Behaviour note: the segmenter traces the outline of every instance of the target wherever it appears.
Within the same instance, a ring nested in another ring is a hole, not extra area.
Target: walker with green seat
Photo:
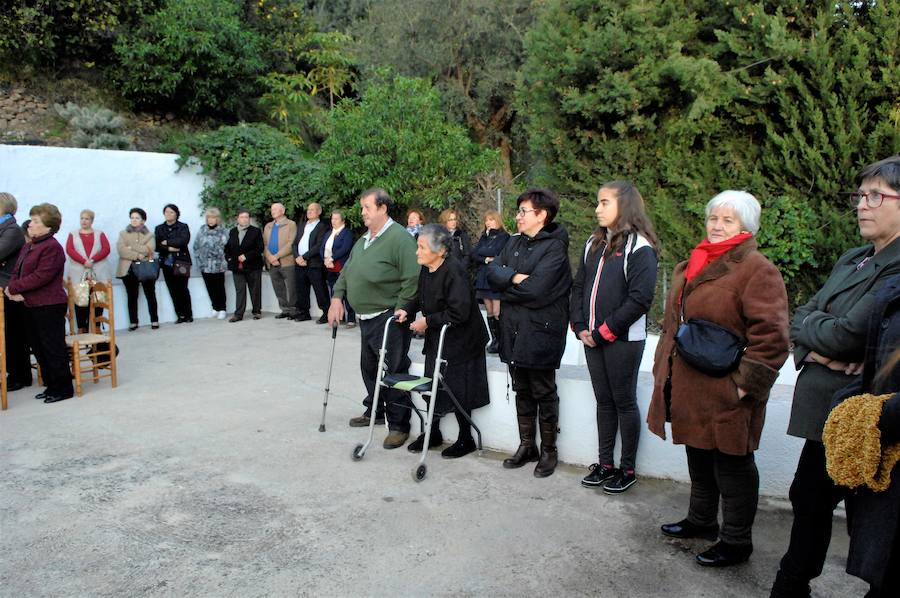
[[[430,400],[437,395],[439,389],[447,393],[454,406],[469,422],[476,433],[478,450],[482,451],[482,440],[480,430],[460,404],[448,385],[443,382],[443,366],[447,363],[442,356],[445,334],[451,324],[444,324],[441,329],[437,354],[435,358],[434,373],[432,378],[410,374],[391,374],[385,372],[385,364],[389,326],[395,321],[395,317],[390,317],[385,324],[382,343],[379,353],[379,362],[369,425],[368,440],[363,444],[359,444],[353,449],[352,458],[356,462],[363,458],[374,437],[376,414],[381,388],[397,389],[406,393],[408,404],[402,405],[412,410],[419,418],[421,428],[425,433],[423,449],[418,462],[412,471],[412,477],[417,482],[424,480],[427,474],[426,460],[431,432],[431,427],[437,400]],[[412,393],[418,394],[426,402],[425,418],[422,417],[422,411],[412,400]]]

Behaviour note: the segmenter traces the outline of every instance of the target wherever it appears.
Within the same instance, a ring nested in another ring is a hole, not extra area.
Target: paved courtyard
[[[668,540],[658,533],[659,524],[680,519],[687,509],[687,485],[645,478],[625,495],[612,497],[579,487],[582,468],[563,466],[551,478],[536,480],[529,469],[502,470],[499,454],[486,452],[450,462],[431,452],[427,480],[416,484],[409,475],[416,458],[405,450],[385,451],[380,446],[383,428],[363,461],[351,462],[350,452],[366,431],[347,427],[348,418],[359,413],[364,390],[358,374],[358,331],[339,331],[326,433],[317,432],[331,340],[325,325],[285,323],[266,314],[265,319],[234,324],[213,320],[119,333],[119,388],[88,384],[83,397],[48,406],[33,399],[37,387],[10,394],[10,409],[0,415],[0,596],[524,596],[733,597],[766,596],[789,532],[790,511],[764,500],[754,529],[755,551],[749,563],[726,570],[702,570],[692,559],[707,543]],[[867,586],[843,572],[847,541],[843,520],[835,522],[831,554],[813,595],[823,597],[862,596]],[[414,343],[412,357],[422,359]]]

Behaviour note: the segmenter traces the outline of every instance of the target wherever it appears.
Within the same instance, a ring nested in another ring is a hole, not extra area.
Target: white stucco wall
[[[106,233],[112,248],[110,263],[114,272],[118,259],[115,245],[119,234],[129,223],[129,210],[135,206],[144,209],[148,216],[147,224],[150,229],[163,222],[162,209],[168,203],[175,203],[181,211],[180,220],[188,224],[193,235],[203,223],[199,195],[207,181],[196,167],[186,167],[178,172],[175,154],[85,149],[0,145],[0,190],[12,193],[19,203],[17,219],[20,223],[27,218],[31,206],[46,202],[57,205],[63,216],[63,223],[56,238],[64,246],[68,233],[79,228],[79,216],[82,209],[92,209],[96,214],[94,229]],[[195,317],[209,317],[213,312],[199,270],[194,267],[189,285]],[[170,296],[160,275],[156,288],[160,322],[173,322],[176,317]],[[124,287],[115,279],[116,329],[128,327],[127,307]],[[263,311],[278,311],[277,302],[265,273],[263,285]],[[234,293],[230,273],[226,275],[227,304],[231,310],[234,305]],[[145,302],[142,296],[139,302],[139,319],[142,325],[150,324]]]
[[[78,228],[79,211],[88,207],[96,212],[95,228],[106,233],[113,247],[112,261],[116,264],[115,244],[118,233],[127,225],[129,208],[142,207],[147,213],[150,228],[162,222],[162,207],[173,202],[181,209],[181,219],[195,232],[202,223],[198,197],[206,181],[193,167],[178,171],[173,154],[0,145],[0,190],[13,193],[19,201],[18,221],[25,219],[31,206],[44,202],[56,203],[63,215],[63,225],[57,237],[64,245],[67,233]],[[561,397],[559,451],[562,461],[586,465],[596,461],[597,439],[595,403],[580,343],[570,334],[558,379],[559,393]],[[756,453],[763,495],[785,498],[803,441],[785,435],[796,374],[789,360],[783,369],[768,404],[767,417],[760,448]],[[489,358],[490,406],[477,410],[473,417],[484,433],[486,447],[511,452],[518,446],[514,396],[507,388],[506,368],[495,358]],[[637,467],[639,474],[685,481],[689,480],[683,448],[651,435],[643,425]],[[651,369],[657,338],[650,336],[642,361],[638,397],[643,420],[646,415],[652,387]],[[190,284],[195,317],[209,317],[212,313],[203,282],[195,267]],[[160,276],[157,286],[161,323],[174,321],[175,316],[170,297]],[[128,327],[124,288],[116,281],[116,328]],[[263,310],[271,312],[279,311],[266,274],[263,279]],[[441,426],[449,438],[455,438],[455,419],[449,416]],[[226,283],[228,307],[234,306],[233,289],[229,273]],[[140,303],[141,324],[149,323],[143,298]],[[412,370],[421,374],[422,363],[415,363]]]

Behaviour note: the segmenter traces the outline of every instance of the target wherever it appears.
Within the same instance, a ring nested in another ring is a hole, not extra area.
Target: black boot
[[[553,474],[557,465],[558,461],[556,442],[558,429],[556,422],[550,422],[540,421],[541,446],[540,457],[537,465],[534,471],[534,476],[540,478],[547,477]]]
[[[533,462],[538,460],[538,453],[535,444],[535,420],[534,416],[517,416],[520,438],[520,445],[513,457],[503,460],[503,467],[509,469],[522,467],[529,462]]]
[[[491,337],[491,341],[487,349],[487,353],[492,354],[497,354],[499,351],[499,331],[500,327],[499,318],[495,317],[488,317],[487,319]]]

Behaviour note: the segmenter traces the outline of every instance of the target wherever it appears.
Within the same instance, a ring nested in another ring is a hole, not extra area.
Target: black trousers
[[[686,446],[687,459],[691,483],[691,492],[688,521],[700,525],[707,526],[717,524],[720,496],[721,498],[723,519],[719,534],[721,541],[735,545],[752,545],[752,528],[758,504],[759,477],[753,453],[738,456],[726,454],[714,449],[708,450]]]
[[[333,288],[340,275],[340,272],[332,272],[326,271],[326,281],[330,295],[333,294]],[[348,323],[356,321],[356,315],[351,305],[344,298],[343,303],[345,314],[345,319]]]
[[[454,412],[459,431],[458,436],[458,440],[463,440],[472,438],[472,426],[468,419],[459,410],[455,410]],[[439,426],[441,418],[436,412],[432,422],[432,435],[437,431],[439,431]],[[465,413],[471,418],[471,410],[464,409]]]
[[[360,321],[361,346],[360,361],[360,368],[363,380],[367,390],[367,396],[364,402],[367,413],[371,412],[379,360],[379,353],[382,345],[385,323],[393,314],[391,309],[377,317]],[[387,373],[407,373],[411,362],[408,355],[411,338],[411,332],[407,325],[400,325],[394,322],[389,326],[385,364]],[[376,414],[384,413],[390,430],[408,433],[410,428],[409,419],[411,414],[407,404],[406,393],[398,390],[382,388],[379,397]]]
[[[261,314],[262,301],[261,298],[261,282],[262,270],[242,271],[233,271],[233,282],[235,289],[235,308],[234,315],[238,317],[243,317],[246,307],[246,299],[248,286],[251,300],[253,314]]]
[[[294,265],[295,273],[294,277],[296,293],[296,300],[295,305],[298,314],[308,315],[310,308],[310,286],[313,289],[318,307],[326,314],[329,308],[330,296],[326,285],[324,268]]]
[[[220,273],[201,273],[214,311],[226,311],[225,275],[224,272]]]
[[[32,375],[28,337],[28,308],[24,307],[24,302],[12,301],[4,296],[1,300],[5,301],[5,334],[8,381],[24,384],[32,384]]]
[[[554,425],[558,424],[559,404],[559,398],[555,381],[556,369],[535,369],[516,366],[509,366],[513,389],[516,393],[516,407],[517,415],[523,417],[538,417],[540,422]]]
[[[809,581],[822,573],[831,537],[833,512],[843,498],[843,490],[834,484],[826,470],[824,444],[818,441],[806,440],[800,456],[789,494],[793,512],[793,521],[788,549],[781,560],[775,586],[785,589],[807,591]]]
[[[69,365],[69,352],[65,341],[67,304],[26,308],[28,315],[28,339],[39,364],[48,395],[70,397],[74,394],[71,371]]]
[[[192,318],[192,309],[191,298],[188,286],[190,277],[178,276],[175,275],[172,267],[164,264],[161,267],[167,288],[172,299],[174,308],[177,316],[183,318]]]
[[[620,464],[621,469],[634,470],[641,426],[640,415],[636,397],[636,389],[641,358],[645,341],[620,341],[593,347],[585,347],[585,355],[597,406],[596,411],[599,445],[599,465],[614,465],[614,449],[617,433],[622,437]]]
[[[138,314],[138,307],[139,289],[143,288],[151,323],[155,323],[159,322],[157,300],[155,292],[156,284],[156,280],[141,282],[130,272],[121,279],[126,289],[128,308],[129,320],[132,325],[136,325],[139,323]]]

